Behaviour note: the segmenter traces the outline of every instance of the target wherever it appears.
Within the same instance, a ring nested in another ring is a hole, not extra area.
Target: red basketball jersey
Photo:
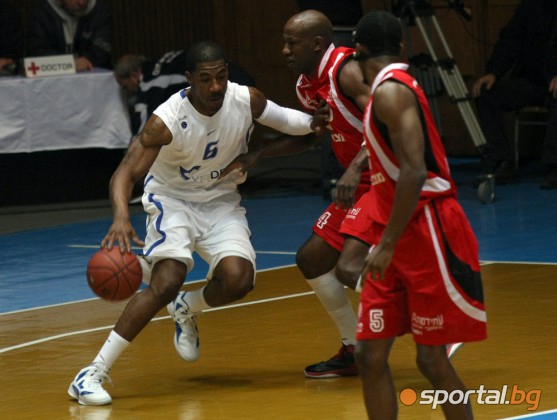
[[[392,210],[395,193],[396,183],[400,174],[399,163],[392,148],[386,126],[375,118],[373,110],[373,94],[378,86],[386,80],[394,80],[405,85],[414,92],[419,105],[419,110],[424,129],[423,135],[425,144],[425,161],[428,172],[415,213],[420,211],[426,203],[434,198],[444,196],[456,197],[456,191],[454,183],[451,177],[445,151],[425,95],[415,79],[407,73],[407,64],[395,63],[384,68],[376,77],[371,87],[371,97],[366,108],[364,118],[364,134],[372,170],[371,177],[371,201],[370,212],[372,219],[379,223],[386,225]]]
[[[354,49],[345,47],[335,48],[332,43],[320,62],[317,74],[313,77],[309,77],[303,74],[298,79],[296,89],[298,100],[306,111],[311,113],[315,112],[320,100],[325,100],[331,108],[332,116],[330,127],[332,132],[331,137],[332,148],[340,164],[346,168],[360,150],[363,142],[362,123],[362,113],[354,102],[343,94],[338,82],[338,74],[340,70],[352,56]],[[369,184],[369,170],[363,170],[361,183]]]

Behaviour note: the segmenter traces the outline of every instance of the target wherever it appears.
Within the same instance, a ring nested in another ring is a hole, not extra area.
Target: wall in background
[[[225,46],[231,60],[241,65],[255,78],[258,87],[269,97],[283,105],[298,107],[293,88],[296,77],[285,65],[281,54],[282,42],[282,28],[288,17],[297,12],[298,8],[295,0],[159,0],[108,0],[112,10],[114,25],[114,59],[125,53],[135,52],[157,57],[170,50],[186,48],[197,40],[212,38]],[[467,85],[471,85],[474,79],[482,74],[485,61],[491,51],[500,29],[510,18],[519,0],[463,0],[472,16],[472,22],[466,22],[453,10],[448,7],[450,0],[431,0],[444,35]],[[452,155],[466,155],[475,154],[475,149],[457,108],[445,96],[437,99],[442,126],[452,128],[443,133],[448,152]],[[409,26],[410,45],[415,54],[427,50],[416,26]],[[396,1],[380,0],[362,0],[365,13],[373,8],[391,10]],[[25,25],[29,12],[40,0],[11,0],[21,9]]]

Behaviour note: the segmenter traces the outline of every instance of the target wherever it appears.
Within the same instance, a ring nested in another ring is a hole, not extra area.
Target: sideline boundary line
[[[90,329],[77,331],[51,336],[21,344],[0,349],[0,354],[15,350],[58,339],[100,331],[114,328],[115,325],[104,326]],[[306,292],[288,295],[287,295],[247,302],[244,302],[236,304],[206,309],[202,312],[211,312],[229,309],[234,309],[242,307],[273,302],[283,300],[308,296],[314,294],[313,290]],[[149,322],[153,322],[172,318],[169,314],[168,316],[163,316],[154,318]]]

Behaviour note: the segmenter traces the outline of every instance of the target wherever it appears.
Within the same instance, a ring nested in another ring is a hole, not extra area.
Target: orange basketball
[[[113,301],[123,300],[129,297],[139,289],[142,279],[142,269],[138,257],[133,253],[121,253],[118,247],[113,247],[110,251],[106,248],[103,248],[94,254],[90,260],[87,267],[87,281],[92,291],[98,296],[106,300]]]

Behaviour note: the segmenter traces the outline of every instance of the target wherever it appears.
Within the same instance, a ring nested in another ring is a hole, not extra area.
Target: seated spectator
[[[477,80],[472,89],[472,94],[477,98],[476,102],[479,121],[486,138],[486,167],[488,173],[493,173],[499,184],[518,180],[518,173],[515,164],[513,149],[506,133],[503,121],[503,113],[518,110],[526,106],[546,106],[549,110],[549,118],[544,145],[543,160],[548,166],[549,170],[540,187],[548,190],[557,188],[557,27],[557,2],[553,0],[523,0],[518,6],[512,18],[502,30],[486,67],[486,73]]]
[[[7,0],[0,0],[0,75],[12,75],[16,73],[17,69],[18,60],[22,55],[22,43],[21,16],[17,8]]]
[[[86,71],[91,70],[95,67],[106,68],[112,68],[111,51],[111,20],[109,10],[103,0],[41,0],[40,5],[31,13],[28,39],[29,43],[27,56],[42,56],[66,54],[74,54],[76,71]]]
[[[167,100],[171,95],[184,88],[189,86],[185,75],[186,67],[186,58],[187,52],[183,50],[166,52],[158,61],[148,59],[141,55],[128,54],[121,57],[115,65],[115,76],[119,84],[128,95],[133,134],[139,133],[147,120],[158,106]],[[254,80],[246,71],[236,64],[228,62],[229,80],[242,85],[255,86]]]

